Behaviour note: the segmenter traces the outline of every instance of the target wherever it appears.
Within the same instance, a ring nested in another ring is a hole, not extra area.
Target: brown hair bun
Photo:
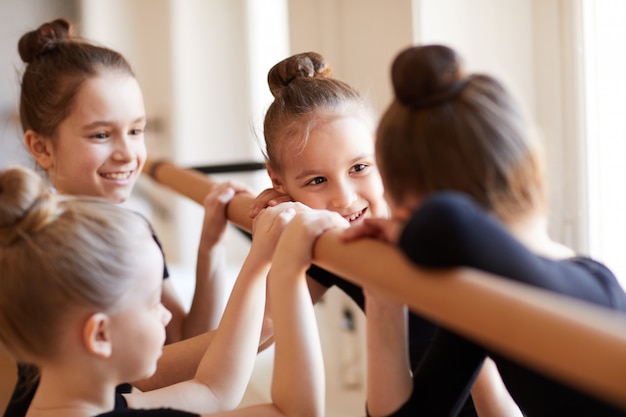
[[[40,56],[55,49],[58,45],[72,38],[72,28],[70,23],[64,19],[57,19],[53,21],[43,24],[36,30],[24,34],[20,39],[18,45],[18,51],[22,60],[26,63],[30,63]]]
[[[392,82],[396,97],[401,103],[416,109],[427,107],[440,104],[450,99],[460,92],[466,83],[467,79],[463,72],[461,58],[453,49],[442,45],[429,45],[409,48],[400,53],[395,59],[392,66]]]
[[[294,80],[300,78],[330,78],[332,75],[332,68],[327,65],[323,56],[314,52],[307,52],[294,55],[281,61],[272,67],[268,74],[268,83],[271,93],[275,97],[281,89],[287,86]]]

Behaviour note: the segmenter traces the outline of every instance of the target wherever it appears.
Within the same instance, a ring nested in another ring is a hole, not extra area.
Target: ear
[[[47,137],[44,136],[29,129],[25,133],[24,137],[25,143],[29,151],[41,167],[45,170],[52,168],[54,160],[53,155],[53,148],[51,140]]]
[[[111,327],[111,319],[104,313],[99,312],[90,316],[83,327],[83,341],[88,351],[99,357],[104,358],[110,357],[112,353]]]
[[[274,189],[283,194],[288,194],[281,177],[269,164],[266,164],[266,168],[269,176],[272,182],[272,185]]]

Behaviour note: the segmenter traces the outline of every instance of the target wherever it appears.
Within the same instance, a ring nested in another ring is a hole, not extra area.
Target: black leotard
[[[412,261],[423,267],[445,268],[462,266],[475,268],[523,283],[620,311],[626,312],[626,294],[610,270],[592,259],[579,257],[556,261],[538,256],[531,252],[516,239],[494,218],[486,213],[465,195],[445,192],[428,198],[407,224],[400,238],[399,246]],[[488,356],[494,360],[507,388],[524,413],[530,417],[626,416],[626,412],[509,359],[503,354],[489,350],[444,328],[440,328],[426,353],[414,371],[414,389],[412,397],[393,416],[456,416],[460,405],[468,396],[473,382],[484,360]]]

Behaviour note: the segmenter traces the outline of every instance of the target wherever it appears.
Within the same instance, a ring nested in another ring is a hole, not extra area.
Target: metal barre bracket
[[[238,163],[233,163],[214,165],[199,166],[191,167],[191,169],[198,171],[205,174],[214,174],[225,173],[244,172],[253,171],[264,170],[266,167],[264,162],[240,162]]]

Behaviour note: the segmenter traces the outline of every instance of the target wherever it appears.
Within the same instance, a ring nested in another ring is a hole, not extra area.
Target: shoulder
[[[577,256],[560,261],[561,263],[570,265],[582,271],[590,277],[601,287],[607,299],[606,306],[617,310],[626,312],[626,293],[615,275],[607,266],[600,262],[589,257],[583,256]]]
[[[580,256],[575,256],[562,260],[561,262],[573,265],[585,271],[589,274],[601,279],[613,281],[617,282],[617,279],[611,270],[607,266],[600,262],[596,260],[586,256],[578,255]]]

